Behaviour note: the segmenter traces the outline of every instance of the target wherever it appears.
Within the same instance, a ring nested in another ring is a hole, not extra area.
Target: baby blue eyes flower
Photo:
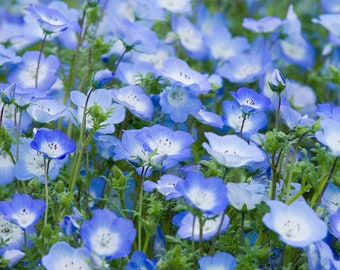
[[[278,92],[279,95],[285,88],[286,86],[286,81],[282,74],[281,73],[278,69],[275,69],[271,75],[271,76],[270,80],[269,85],[273,92]]]
[[[326,237],[328,228],[325,222],[321,220],[313,210],[304,202],[300,201],[296,201],[289,205],[287,205],[279,201],[266,201],[270,208],[270,212],[264,215],[263,222],[267,227],[277,233],[278,233],[280,239],[285,243],[293,247],[305,247],[314,242],[320,241]]]
[[[108,209],[96,209],[93,213],[92,219],[84,222],[81,229],[80,234],[86,248],[91,252],[105,259],[114,259],[126,256],[130,253],[132,244],[136,235],[136,230],[134,229],[132,221],[124,218],[118,217]]]
[[[71,270],[76,269],[89,270],[94,269],[87,263],[90,259],[90,256],[85,248],[79,248],[75,249],[66,242],[57,242],[50,249],[48,254],[42,257],[42,263],[44,267],[48,270],[59,270],[61,269],[65,270],[69,269]]]
[[[174,84],[174,85],[169,87],[161,94],[160,98],[160,102],[161,108],[163,113],[169,113],[171,120],[177,123],[181,123],[187,120],[188,114],[194,115],[198,114],[201,108],[202,104],[196,94],[188,87],[182,87],[178,85]]]
[[[35,150],[42,153],[46,157],[52,159],[61,159],[65,158],[68,154],[72,153],[76,150],[76,146],[74,142],[68,138],[66,134],[59,130],[49,130],[37,129],[34,139],[29,145]]]
[[[218,162],[222,165],[229,167],[237,167],[244,166],[252,162],[260,162],[265,160],[265,157],[261,150],[254,145],[248,143],[241,138],[235,135],[230,135],[220,136],[210,132],[206,132],[205,135],[209,142],[209,144],[204,141],[203,146],[212,157]]]
[[[31,226],[36,224],[42,216],[45,210],[46,206],[44,200],[38,199],[34,199],[30,196],[25,194],[16,194],[11,201],[5,202],[0,202],[0,211],[3,216],[8,220],[18,225],[23,229],[26,229]]]
[[[127,266],[126,265],[125,270],[135,270],[139,269],[152,270],[156,270],[158,269],[154,263],[149,259],[147,257],[145,253],[137,250],[132,254],[131,259]]]
[[[209,178],[205,178],[199,173],[190,172],[187,176],[185,180],[178,183],[175,189],[181,193],[189,204],[200,210],[204,213],[208,215],[218,214],[224,211],[228,204],[227,189],[222,179],[214,177]]]
[[[236,268],[236,260],[231,254],[224,252],[221,252],[217,253],[213,256],[206,256],[202,257],[197,261],[200,266],[199,270],[210,270],[214,269],[219,270],[232,270]]]
[[[26,11],[30,12],[31,15],[36,18],[39,25],[43,30],[44,32],[49,34],[56,33],[66,30],[67,28],[71,28],[76,31],[80,33],[80,27],[78,23],[76,22],[71,22],[61,13],[57,10],[52,8],[47,8],[43,6],[38,6],[30,4],[28,8],[25,8]]]
[[[92,80],[92,85],[94,85],[96,89],[97,88],[102,88],[113,80],[114,76],[114,73],[108,69],[104,69],[106,70],[100,70],[97,72],[95,74]]]
[[[305,249],[306,255],[307,253],[308,265],[310,270],[318,270],[322,269],[333,270],[340,269],[340,263],[339,261],[334,259],[334,255],[332,249],[323,241],[320,241],[309,244]]]
[[[183,179],[174,175],[171,174],[161,175],[160,181],[159,179],[156,183],[147,179],[144,183],[144,190],[147,192],[151,192],[155,189],[156,189],[162,194],[166,196],[166,200],[172,199],[173,198],[177,198],[182,196],[182,193],[176,190],[176,185],[181,182],[183,181]]]
[[[24,240],[24,230],[19,226],[11,222],[6,219],[0,213],[0,238],[9,240],[6,242],[6,246],[1,246],[0,249],[0,256],[3,256],[6,251],[9,250],[23,250]]]
[[[268,33],[272,32],[282,25],[282,20],[276,17],[267,16],[259,20],[258,21],[251,18],[244,18],[243,21],[242,26],[247,29],[248,29],[257,33]]]
[[[315,133],[315,137],[316,137],[318,141],[329,147],[330,150],[332,155],[336,156],[340,156],[340,141],[339,136],[340,126],[340,122],[330,119],[325,119],[320,121],[321,130],[320,130]]]

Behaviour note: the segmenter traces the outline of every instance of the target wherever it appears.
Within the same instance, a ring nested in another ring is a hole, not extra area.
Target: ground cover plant
[[[340,105],[339,45],[340,5],[336,0],[283,1],[239,0],[232,1],[184,0],[113,0],[27,1],[14,0],[0,2],[0,264],[1,269],[318,269],[339,269],[340,207]]]

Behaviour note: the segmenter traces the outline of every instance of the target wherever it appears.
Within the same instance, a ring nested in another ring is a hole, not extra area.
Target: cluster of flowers
[[[70,8],[62,1],[45,1],[35,4],[19,1],[14,5],[0,5],[0,78],[4,81],[0,85],[0,195],[0,265],[35,269],[42,266],[48,269],[169,269],[185,267],[189,269],[241,269],[309,266],[310,269],[340,269],[340,263],[336,258],[340,249],[335,240],[340,238],[340,188],[334,183],[339,183],[340,129],[340,107],[326,102],[316,105],[318,94],[310,87],[298,82],[299,76],[314,68],[316,55],[313,44],[307,39],[293,5],[289,5],[285,19],[269,16],[255,8],[253,1],[244,1],[246,11],[263,19],[244,18],[241,27],[244,35],[234,30],[222,12],[211,13],[207,6],[190,1],[162,0],[86,0],[82,10]],[[338,69],[340,7],[336,0],[324,0],[314,5],[326,12],[317,18],[317,11],[309,23],[319,24],[329,32],[329,38],[321,53],[327,61],[321,64],[323,75],[330,70],[332,83],[326,82],[331,102],[340,84]],[[278,69],[292,71],[294,80],[285,78]]]

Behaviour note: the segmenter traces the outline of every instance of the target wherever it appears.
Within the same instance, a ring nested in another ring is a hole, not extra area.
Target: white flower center
[[[23,232],[21,228],[15,224],[11,223],[3,218],[4,217],[0,216],[0,238],[5,239],[9,239],[9,242],[8,240],[7,245],[9,245],[13,242],[17,242],[22,236],[23,238]]]
[[[24,228],[33,223],[33,222],[35,218],[35,214],[31,212],[27,209],[26,208],[22,208],[22,209],[12,216],[16,219],[20,226]]]
[[[99,255],[108,255],[113,253],[119,248],[120,236],[115,233],[114,233],[107,228],[99,228],[96,232],[92,234],[91,241],[93,248],[94,251]]]

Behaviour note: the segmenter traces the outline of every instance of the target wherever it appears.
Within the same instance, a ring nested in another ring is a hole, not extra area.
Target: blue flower
[[[7,239],[6,245],[0,247],[0,256],[3,256],[6,251],[9,250],[23,250],[24,242],[24,230],[19,226],[11,222],[6,219],[0,214],[0,235],[1,239]]]
[[[258,94],[255,90],[244,87],[237,89],[237,92],[230,92],[231,96],[232,95],[239,105],[241,110],[245,113],[249,114],[255,112],[268,110],[271,104],[270,99],[262,94]]]
[[[312,243],[305,248],[305,251],[307,255],[309,269],[312,270],[318,270],[322,269],[329,270],[333,270],[340,269],[340,263],[339,261],[334,259],[334,255],[332,249],[323,241],[319,241]]]
[[[171,120],[177,123],[181,123],[186,121],[189,114],[193,115],[197,115],[200,110],[202,103],[194,92],[188,87],[183,87],[175,83],[171,86],[165,89],[165,91],[161,94],[160,98],[160,102],[161,108],[163,113],[169,113]]]
[[[123,87],[118,90],[111,90],[110,92],[114,100],[127,108],[131,113],[144,120],[151,120],[154,113],[154,106],[150,98],[140,86],[133,85]]]
[[[141,251],[135,251],[132,255],[130,261],[126,267],[124,268],[127,270],[136,270],[140,269],[147,270],[157,270],[157,268],[155,264],[149,259],[147,257],[145,253]]]
[[[272,32],[282,25],[283,21],[280,18],[276,17],[268,16],[258,20],[257,20],[250,18],[244,18],[243,21],[242,26],[247,29],[248,29],[257,33],[268,33]]]
[[[8,220],[20,226],[24,230],[31,226],[35,225],[39,221],[43,214],[45,210],[46,206],[44,200],[38,199],[34,199],[30,196],[25,194],[16,194],[11,201],[5,202],[0,202],[0,211],[3,216]]]
[[[340,239],[340,206],[335,213],[332,213],[329,217],[330,222],[331,232],[337,239]]]
[[[55,100],[47,99],[35,99],[30,102],[30,106],[27,108],[27,112],[32,118],[34,120],[41,123],[48,123],[56,120],[61,118],[66,115],[67,111],[67,107],[63,104],[62,103]]]
[[[3,150],[0,154],[0,169],[1,173],[0,184],[8,184],[13,182],[14,181],[15,173],[15,166],[16,166],[11,157],[11,156],[4,151]]]
[[[92,85],[96,86],[94,87],[97,88],[103,88],[104,86],[112,81],[114,77],[114,73],[108,69],[103,69],[105,70],[100,70],[96,72],[92,80]]]
[[[200,228],[198,218],[191,213],[185,212],[181,212],[173,217],[172,223],[179,227],[177,234],[181,239],[192,239],[193,235],[195,241],[199,241],[200,237]],[[220,234],[226,231],[230,220],[228,216],[224,214],[217,215],[219,216],[213,215],[212,216],[206,215],[202,217],[205,221],[203,227],[203,240],[205,241],[210,239],[218,233]]]
[[[198,262],[200,266],[199,270],[208,270],[212,269],[225,270],[232,270],[236,268],[236,260],[231,254],[224,252],[219,252],[212,256],[204,256],[199,259]]]
[[[166,196],[166,200],[172,199],[173,198],[177,198],[183,196],[181,195],[183,194],[176,190],[176,185],[181,182],[183,181],[183,179],[177,176],[170,174],[166,174],[161,176],[160,180],[157,181],[157,183],[147,180],[144,183],[144,190],[147,192],[151,192],[155,189],[156,189],[162,194]]]
[[[197,208],[207,215],[219,214],[225,210],[228,204],[227,192],[227,188],[222,179],[214,177],[206,178],[199,173],[192,172],[187,174],[187,176],[184,181],[182,181],[177,184],[175,189],[181,193],[182,193],[188,203],[196,208]]]
[[[271,77],[269,84],[269,85],[273,92],[278,92],[279,95],[285,88],[286,86],[286,81],[285,79],[281,73],[278,69],[275,69],[272,74]]]
[[[172,0],[158,0],[159,5],[163,8],[167,10],[172,13],[181,14],[186,14],[191,12],[192,10],[192,5],[191,0],[185,0],[178,2],[180,1]]]
[[[241,138],[235,135],[230,135],[220,136],[210,132],[206,132],[205,135],[209,142],[209,145],[204,141],[203,146],[212,157],[216,159],[216,161],[223,165],[227,167],[237,167],[244,166],[252,162],[260,162],[265,160],[265,157],[261,150],[256,146],[252,144],[249,144]]]
[[[79,248],[75,249],[66,242],[57,242],[50,249],[48,254],[42,257],[42,263],[44,267],[48,270],[71,269],[76,269],[89,270],[93,268],[87,263],[90,259],[90,256],[85,248]]]
[[[42,153],[46,158],[55,159],[61,159],[65,158],[68,154],[72,153],[76,150],[76,146],[73,141],[68,138],[66,134],[59,130],[48,130],[38,129],[35,134],[34,140],[29,145],[35,150]]]
[[[291,204],[287,205],[282,202],[273,200],[265,202],[270,206],[270,212],[264,215],[262,221],[268,228],[279,234],[279,238],[285,243],[293,247],[305,247],[314,242],[320,241],[326,237],[328,229],[326,223],[320,219],[310,206],[305,202],[299,201],[295,201]]]
[[[39,6],[30,4],[28,8],[25,8],[26,11],[30,12],[31,15],[36,18],[39,25],[43,30],[45,32],[49,34],[56,33],[61,32],[59,31],[64,31],[68,28],[72,28],[74,30],[78,32],[81,30],[79,24],[76,22],[71,22],[61,13],[56,9],[52,8],[47,8],[43,6]]]
[[[69,236],[73,235],[76,231],[80,229],[80,225],[77,223],[80,222],[82,220],[82,216],[80,212],[74,207],[72,207],[73,212],[72,215],[68,215],[64,216],[63,220],[59,222],[59,226],[64,234],[68,236]]]
[[[126,256],[130,253],[132,244],[136,235],[136,230],[134,229],[132,221],[124,218],[117,217],[114,213],[107,209],[96,209],[93,213],[92,219],[84,222],[80,230],[81,237],[86,248],[100,257],[108,259],[114,259]]]
[[[340,156],[340,143],[339,136],[340,126],[340,122],[330,119],[325,119],[320,121],[321,130],[317,131],[315,134],[316,139],[323,144],[327,146],[330,150],[332,155],[339,156]]]

